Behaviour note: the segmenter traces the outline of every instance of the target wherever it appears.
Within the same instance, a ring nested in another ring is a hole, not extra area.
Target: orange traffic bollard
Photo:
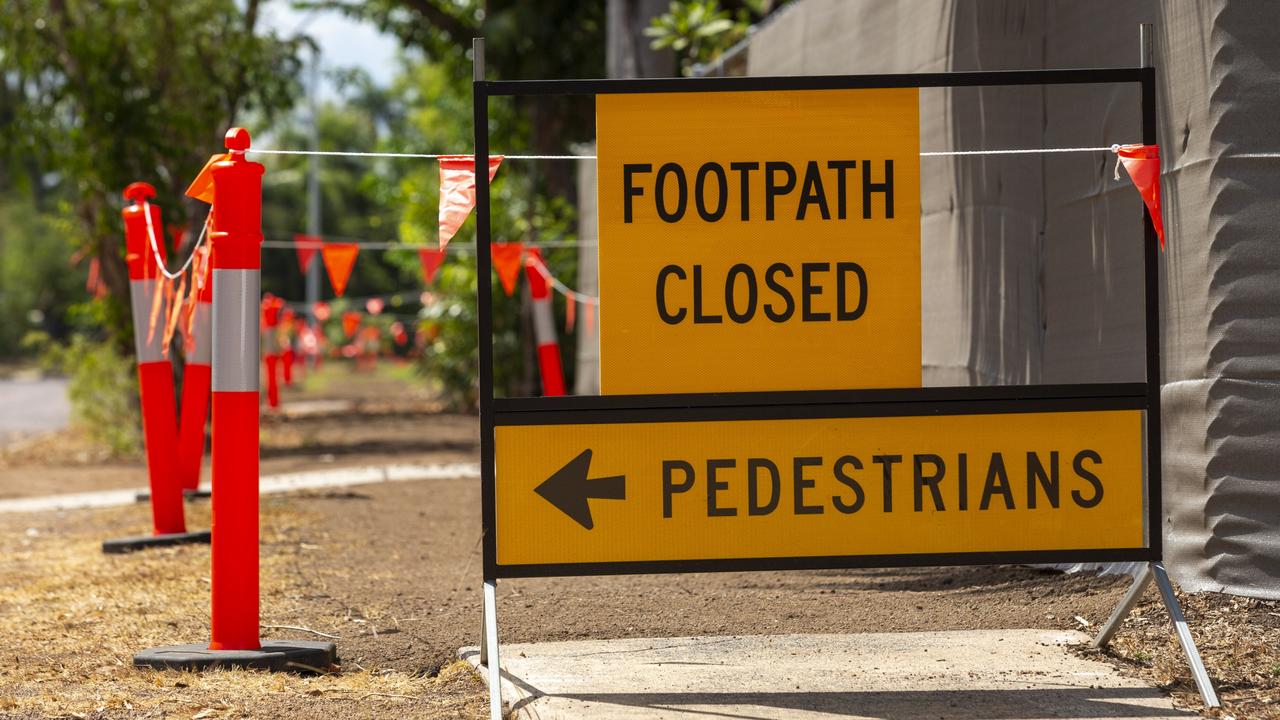
[[[280,318],[281,332],[280,342],[282,349],[280,354],[281,359],[282,379],[285,387],[293,387],[293,373],[295,358],[294,344],[296,315],[292,310],[286,307],[282,310]]]
[[[233,128],[225,135],[229,156],[212,164],[213,200],[211,238],[213,250],[212,455],[212,501],[211,642],[149,649],[133,657],[135,666],[182,669],[234,666],[263,669],[325,672],[336,660],[336,649],[332,642],[259,640],[259,378],[261,230],[261,186],[264,166],[246,159],[251,137],[243,128]]]
[[[533,303],[532,316],[538,353],[540,374],[544,396],[565,396],[565,389],[561,354],[556,334],[550,287],[542,271],[543,263],[540,251],[536,248],[528,248],[525,268]]]
[[[133,202],[122,210],[125,227],[126,257],[128,268],[144,440],[148,471],[154,534],[104,541],[102,548],[105,553],[125,553],[149,547],[209,541],[209,532],[186,533],[182,490],[177,461],[177,426],[173,369],[164,352],[162,329],[153,325],[152,318],[164,316],[164,308],[153,314],[157,294],[163,292],[160,265],[164,260],[160,208],[149,201],[157,195],[154,187],[144,182],[134,182],[125,189],[124,198]]]
[[[263,297],[261,303],[263,332],[262,339],[267,385],[267,396],[268,406],[272,409],[279,408],[279,383],[280,353],[278,339],[278,330],[283,300],[267,292]]]

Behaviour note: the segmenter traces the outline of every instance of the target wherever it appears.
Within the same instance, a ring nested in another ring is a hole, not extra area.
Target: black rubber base
[[[211,491],[204,488],[200,488],[195,490],[183,490],[184,500],[206,499],[211,498]],[[148,491],[141,491],[136,493],[135,497],[135,501],[139,503],[150,502],[151,496]]]
[[[326,673],[338,660],[335,643],[329,642],[287,640],[263,640],[261,650],[209,650],[206,644],[171,645],[149,649],[134,655],[133,666],[163,670],[196,671],[217,668],[247,668],[277,672]]]
[[[127,553],[154,547],[162,547],[189,544],[209,544],[211,540],[211,531],[206,530],[192,532],[130,537],[103,541],[102,552],[109,554],[116,554]]]

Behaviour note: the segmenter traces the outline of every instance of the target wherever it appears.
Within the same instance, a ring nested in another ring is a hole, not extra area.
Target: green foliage
[[[179,3],[142,0],[9,0],[0,16],[0,93],[5,142],[0,144],[0,185],[26,188],[43,209],[56,200],[64,200],[69,215],[77,220],[84,243],[101,261],[103,278],[116,308],[101,315],[109,336],[123,353],[130,351],[126,277],[121,236],[120,193],[127,184],[141,179],[156,185],[168,225],[186,224],[190,219],[181,198],[184,189],[211,153],[221,149],[224,130],[247,110],[265,118],[290,105],[296,92],[297,54],[306,40],[260,32],[256,26],[259,0],[185,0]]]
[[[744,0],[735,11],[722,8],[719,0],[673,0],[667,12],[654,18],[644,32],[651,39],[651,47],[656,50],[669,48],[675,52],[683,74],[690,75],[696,65],[708,64],[745,37],[752,23],[770,12],[783,3],[772,0]]]
[[[21,353],[20,341],[29,329],[41,329],[60,336],[67,331],[65,316],[71,304],[84,298],[85,270],[71,268],[68,260],[77,234],[73,223],[65,217],[39,213],[27,202],[0,203],[0,284],[0,358]]]
[[[24,338],[24,345],[40,353],[41,364],[47,369],[69,376],[68,393],[75,424],[80,427],[95,441],[117,456],[134,456],[141,450],[141,422],[138,400],[137,376],[133,359],[120,354],[113,343],[93,340],[82,334],[75,334],[66,345],[52,342],[47,334],[35,331]]]

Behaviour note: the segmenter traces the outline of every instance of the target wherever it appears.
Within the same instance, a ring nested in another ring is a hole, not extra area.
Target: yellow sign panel
[[[598,95],[597,100],[601,390],[609,394],[916,387],[921,383],[919,112],[918,88],[899,89]]]
[[[1136,410],[950,416],[750,420],[522,426],[496,427],[496,529],[498,565],[516,565],[1142,548],[1145,544],[1143,412]]]

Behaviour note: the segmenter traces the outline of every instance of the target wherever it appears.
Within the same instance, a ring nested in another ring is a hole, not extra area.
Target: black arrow
[[[588,530],[594,528],[588,501],[590,498],[624,500],[625,496],[625,475],[588,479],[592,450],[586,449],[535,489],[538,494]]]

